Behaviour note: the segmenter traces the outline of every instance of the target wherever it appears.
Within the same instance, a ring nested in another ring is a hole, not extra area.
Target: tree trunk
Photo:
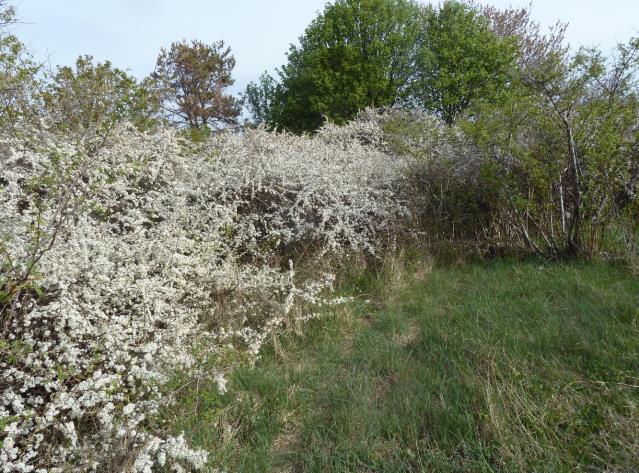
[[[565,129],[568,142],[568,149],[570,160],[570,166],[572,177],[574,205],[570,217],[570,222],[567,237],[567,251],[573,254],[577,253],[580,249],[580,244],[581,212],[582,208],[581,195],[580,171],[577,153],[572,128],[568,118],[565,114],[561,114],[561,118]]]

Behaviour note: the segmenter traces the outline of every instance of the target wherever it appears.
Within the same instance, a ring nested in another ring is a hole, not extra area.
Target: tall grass
[[[229,392],[221,397],[212,385],[183,391],[177,409],[165,415],[174,430],[184,430],[193,443],[218,453],[211,463],[235,471],[397,472],[401,471],[482,472],[519,471],[636,471],[639,467],[639,281],[617,267],[602,264],[546,263],[540,260],[502,261],[435,268],[427,258],[414,255],[389,261],[380,272],[358,271],[343,284],[343,292],[356,298],[347,307],[328,309],[324,318],[314,322],[301,334],[292,329],[272,341],[256,367],[239,369],[232,378]]]

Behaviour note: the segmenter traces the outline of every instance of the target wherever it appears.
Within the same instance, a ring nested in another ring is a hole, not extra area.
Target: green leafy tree
[[[439,115],[449,125],[476,100],[495,101],[509,83],[516,58],[516,48],[513,40],[509,38],[500,38],[491,28],[488,20],[477,8],[470,4],[453,0],[449,0],[436,8],[430,6],[425,8],[423,29],[425,33],[417,66],[417,78],[413,92],[418,105]]]
[[[236,62],[229,49],[222,40],[209,45],[193,39],[190,44],[185,41],[173,43],[168,50],[163,48],[157,60],[156,68],[151,77],[156,86],[161,107],[174,122],[185,124],[192,129],[203,128],[212,128],[222,125],[235,123],[240,113],[239,105],[233,96],[226,93],[226,89],[234,83],[231,74]]]
[[[338,0],[327,7],[307,28],[298,46],[291,46],[288,56],[288,63],[280,70],[281,88],[270,91],[273,95],[279,127],[296,132],[312,131],[318,128],[326,118],[339,123],[352,119],[362,108],[391,106],[407,99],[421,38],[420,7],[413,0]]]
[[[252,82],[248,84],[245,92],[242,97],[242,104],[247,110],[251,117],[250,122],[254,125],[265,125],[273,129],[277,124],[278,111],[277,106],[277,98],[280,93],[280,84],[269,74],[265,71],[260,77],[258,83]]]
[[[59,129],[81,134],[104,133],[111,129],[115,124],[127,120],[143,129],[152,126],[157,118],[157,110],[154,106],[154,101],[148,88],[120,69],[113,67],[109,61],[94,64],[92,56],[82,56],[77,59],[74,67],[60,66],[43,93],[45,106],[50,119]]]
[[[37,99],[39,84],[37,75],[41,67],[33,61],[23,43],[15,36],[9,33],[9,27],[16,22],[16,11],[14,7],[4,0],[0,0],[0,129],[9,128],[13,130],[19,122],[27,120],[31,122],[37,121],[38,112],[37,105]]]

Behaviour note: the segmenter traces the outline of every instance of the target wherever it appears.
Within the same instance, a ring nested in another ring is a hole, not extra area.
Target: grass
[[[169,416],[173,428],[184,432],[190,441],[213,452],[211,463],[228,471],[257,472],[396,472],[639,471],[639,280],[610,265],[504,261],[435,268],[416,257],[393,261],[377,274],[367,272],[349,277],[342,291],[356,296],[355,302],[330,311],[325,318],[308,324],[303,334],[288,333],[271,342],[257,366],[240,369],[232,375],[230,392],[221,397],[211,384],[184,392]]]

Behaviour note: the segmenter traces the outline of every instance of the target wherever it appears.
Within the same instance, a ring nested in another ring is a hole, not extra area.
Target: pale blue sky
[[[242,91],[248,81],[254,80],[265,70],[271,71],[284,63],[289,44],[296,41],[318,10],[322,10],[326,0],[59,0],[15,0],[20,18],[24,23],[16,27],[15,32],[27,44],[39,60],[48,60],[53,65],[71,64],[79,54],[90,54],[100,61],[107,59],[120,68],[127,69],[139,79],[151,72],[160,48],[180,39],[199,39],[206,42],[222,39],[230,45],[237,62],[234,74],[236,81],[233,92]],[[639,0],[532,0],[533,17],[545,25],[551,25],[559,19],[569,22],[568,39],[572,45],[597,45],[607,52],[619,41],[626,41],[633,36],[639,36]],[[485,2],[499,7],[528,5],[531,0],[486,0]]]

